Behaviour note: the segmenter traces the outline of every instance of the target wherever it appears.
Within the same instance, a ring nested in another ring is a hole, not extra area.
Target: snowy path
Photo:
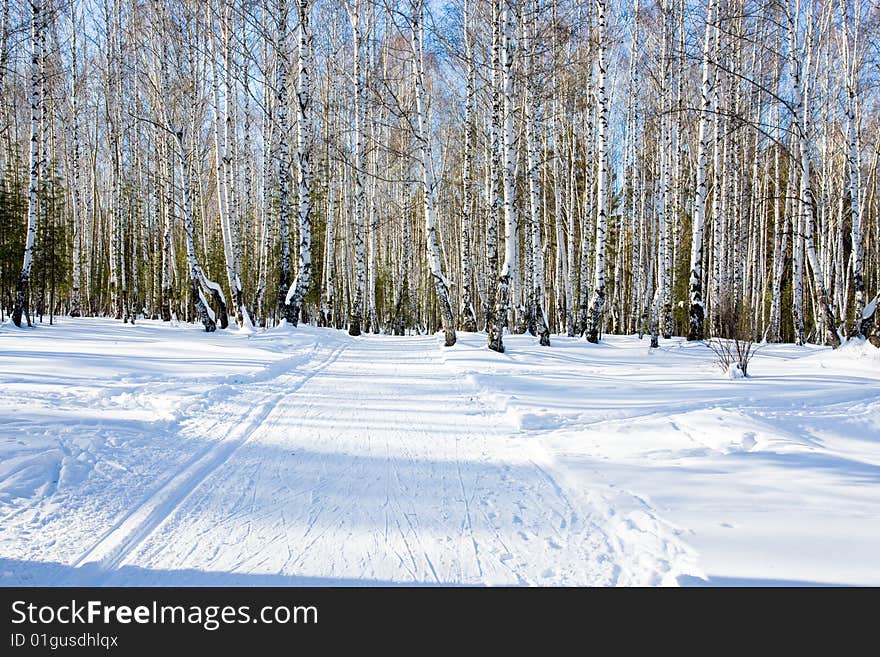
[[[771,582],[880,583],[880,360],[876,351],[848,348],[836,353],[813,347],[767,346],[754,361],[754,378],[732,382],[719,375],[707,348],[672,339],[653,352],[634,336],[610,337],[597,346],[557,337],[548,351],[527,336],[510,336],[507,355],[490,353],[479,335],[462,335],[456,347],[445,350],[436,337],[350,336],[310,327],[249,334],[229,331],[206,335],[194,327],[145,322],[133,327],[106,320],[68,321],[26,332],[0,328],[0,538],[0,584],[175,585],[288,585],[457,584],[604,585],[698,583],[704,572],[714,584]]]
[[[350,339],[333,335],[334,347],[321,354],[305,376],[283,373],[244,398],[209,408],[204,417],[249,408],[230,428],[225,438],[189,464],[80,560],[88,581],[128,584],[125,566],[133,566],[138,581],[141,569],[170,574],[155,583],[179,583],[182,570],[344,581],[491,584],[584,584],[659,583],[677,553],[640,554],[653,546],[626,546],[639,552],[639,560],[630,564],[619,537],[607,535],[603,520],[609,509],[597,495],[590,503],[578,503],[540,462],[547,459],[536,446],[510,436],[510,428],[478,401],[477,391],[456,380],[431,338]]]
[[[126,562],[128,556],[161,524],[166,521],[197,488],[233,457],[235,453],[267,420],[282,399],[293,394],[323,367],[330,363],[341,351],[341,347],[316,368],[308,370],[291,384],[289,375],[282,375],[254,384],[234,398],[209,407],[203,418],[189,423],[200,428],[205,435],[212,434],[220,437],[200,451],[156,490],[140,505],[115,526],[74,563],[74,567],[85,567],[87,572],[94,563],[100,572],[114,570]],[[240,416],[242,408],[248,409]]]

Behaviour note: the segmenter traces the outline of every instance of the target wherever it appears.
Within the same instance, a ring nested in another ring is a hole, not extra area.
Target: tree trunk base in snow
[[[171,312],[170,293],[167,297],[163,292],[163,297],[160,314],[163,322],[170,322],[172,317]]]
[[[11,318],[16,327],[21,327],[23,315],[27,318],[27,325],[30,326],[31,324],[26,302],[28,282],[25,278],[24,282],[20,280],[16,290],[15,300]]]
[[[587,341],[594,344],[598,344],[601,323],[602,309],[604,308],[605,298],[604,289],[600,288],[596,292],[588,311],[586,331],[586,337]]]
[[[505,348],[503,342],[500,336],[490,336],[488,343],[488,348],[493,351],[500,353],[505,353]]]
[[[227,307],[219,293],[215,290],[211,289],[212,298],[218,309],[217,316],[219,320],[219,328],[224,329],[228,328],[228,311]]]
[[[210,333],[216,331],[217,326],[215,321],[211,314],[210,310],[207,306],[196,279],[191,280],[191,293],[195,308],[196,314],[199,320],[204,326],[205,332]]]
[[[81,316],[80,303],[80,292],[79,288],[75,288],[72,292],[71,299],[71,306],[69,311],[68,316],[72,318],[77,318]]]
[[[589,307],[587,303],[583,303],[579,308],[577,319],[575,326],[575,335],[579,337],[584,335],[587,329],[589,313]]]
[[[704,311],[701,303],[692,303],[689,315],[689,330],[687,338],[688,341],[700,341],[704,339]]]
[[[475,313],[472,306],[468,303],[463,305],[460,314],[460,322],[461,330],[468,332],[476,332],[477,328],[477,323]]]
[[[826,295],[822,294],[817,300],[821,314],[824,320],[825,328],[825,344],[831,346],[834,350],[841,346],[841,341],[836,329],[836,322]]]
[[[880,348],[880,322],[877,321],[880,310],[876,310],[874,315],[869,316],[869,318],[864,321],[862,327],[865,334],[866,332],[868,341],[875,347]]]

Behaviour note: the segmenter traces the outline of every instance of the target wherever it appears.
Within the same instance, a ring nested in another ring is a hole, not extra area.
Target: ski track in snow
[[[88,573],[94,563],[99,572],[115,570],[137,546],[161,523],[174,512],[199,485],[232,457],[238,448],[266,421],[281,399],[297,390],[341,353],[341,347],[330,354],[327,360],[291,385],[283,374],[255,385],[267,389],[258,391],[250,387],[238,394],[236,399],[225,401],[209,408],[205,415],[210,428],[204,435],[221,435],[171,477],[146,500],[116,525],[83,555],[74,562],[74,567],[83,567]],[[245,415],[239,417],[235,409],[250,405]],[[283,385],[285,392],[275,392]],[[220,420],[211,419],[219,414]]]
[[[752,454],[778,508],[798,499],[778,474],[800,463],[818,492],[809,504],[825,505],[824,490],[842,494],[850,516],[877,520],[869,509],[879,496],[880,453],[869,434],[880,426],[878,386],[858,373],[849,381],[837,372],[790,390],[785,379],[836,366],[818,349],[767,348],[767,375],[740,382],[723,381],[700,346],[675,342],[651,355],[633,337],[615,338],[595,347],[559,337],[544,351],[527,336],[511,336],[508,354],[489,354],[480,335],[462,335],[457,346],[444,350],[437,336],[361,336],[308,327],[207,335],[148,321],[134,328],[103,320],[75,320],[53,330],[65,337],[54,353],[41,353],[47,332],[0,333],[0,353],[11,358],[0,372],[0,408],[10,418],[0,436],[0,584],[85,585],[657,585],[700,580],[706,563],[723,575],[752,571],[731,556],[729,573],[711,557],[739,526],[753,529],[770,520],[743,506],[731,522],[704,522],[725,515],[724,506],[693,516],[677,490],[712,492],[711,481],[733,482],[736,498],[757,492],[741,459]],[[822,479],[838,466],[837,458],[853,463],[843,478]],[[859,476],[866,487],[849,490],[841,482]],[[788,394],[770,405],[764,395],[785,388]],[[723,486],[716,491],[721,506],[734,497]],[[669,366],[678,368],[679,386],[669,384]],[[852,437],[841,437],[841,424],[856,430]],[[767,507],[764,489],[754,499]],[[740,540],[760,541],[744,530]],[[115,336],[115,349],[101,350]]]
[[[511,437],[506,423],[479,402],[477,392],[456,381],[431,338],[389,338],[352,341],[344,340],[347,359],[338,348],[298,385],[288,388],[281,375],[272,388],[286,387],[244,432],[246,437],[224,441],[223,458],[211,458],[208,465],[152,498],[156,512],[128,533],[135,540],[109,542],[123,548],[98,564],[106,583],[126,583],[124,565],[167,572],[188,569],[349,581],[436,584],[586,584],[659,583],[672,568],[673,550],[638,556],[642,562],[628,563],[627,540],[604,527],[608,505],[597,499],[592,506],[575,504],[551,474],[534,461],[543,457],[537,448]]]

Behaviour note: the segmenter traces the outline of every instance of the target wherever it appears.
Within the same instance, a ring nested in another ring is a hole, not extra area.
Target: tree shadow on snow
[[[111,571],[102,570],[92,563],[79,568],[55,562],[45,562],[0,558],[0,587],[48,587],[81,586],[92,587],[119,586],[159,587],[164,586],[187,587],[398,587],[431,586],[430,583],[403,581],[385,581],[365,579],[324,577],[292,576],[278,574],[250,574],[215,571],[203,571],[192,569],[168,570],[149,569],[127,565]]]
[[[679,585],[685,587],[820,587],[847,586],[842,584],[826,583],[802,580],[769,579],[763,578],[709,576],[707,581],[698,577],[683,575],[677,578]]]

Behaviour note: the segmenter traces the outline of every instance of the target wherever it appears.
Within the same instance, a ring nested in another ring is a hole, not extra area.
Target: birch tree
[[[310,24],[311,0],[297,0],[299,20],[298,35],[297,120],[297,132],[296,136],[299,235],[299,265],[296,277],[287,292],[285,303],[290,306],[290,321],[296,326],[302,311],[303,301],[311,282],[311,214],[312,210],[311,197],[312,174],[310,158],[311,154],[311,140],[312,118],[311,113],[312,95],[311,74],[312,60],[311,56],[312,36]]]
[[[542,346],[550,346],[550,333],[544,307],[544,273],[541,228],[541,202],[538,121],[536,116],[537,74],[536,66],[537,50],[537,30],[538,6],[533,2],[529,7],[529,16],[523,23],[523,30],[529,49],[529,70],[526,82],[525,99],[526,143],[529,198],[529,245],[531,266],[529,296],[531,322]]]
[[[38,220],[38,190],[40,182],[39,175],[41,166],[40,137],[40,121],[42,113],[42,96],[41,91],[44,74],[43,66],[44,58],[45,34],[48,25],[41,0],[31,0],[31,29],[30,38],[31,52],[30,75],[30,144],[27,227],[23,262],[15,293],[12,322],[20,328],[24,315],[29,327],[31,322],[28,306],[29,284],[33,262],[34,249]]]
[[[70,165],[72,172],[71,204],[73,227],[73,236],[72,289],[69,316],[78,317],[82,315],[81,308],[82,258],[81,249],[82,232],[81,159],[80,137],[81,125],[79,98],[80,94],[79,53],[78,45],[79,25],[76,3],[71,3],[70,11],[71,33],[71,51],[70,114],[72,122],[72,151]],[[8,3],[4,13],[4,31],[8,7]]]
[[[714,66],[711,60],[712,36],[717,27],[715,23],[717,19],[718,0],[710,0],[707,11],[705,34],[703,43],[701,97],[699,125],[696,179],[696,189],[692,215],[692,233],[689,289],[690,293],[689,328],[688,340],[702,340],[704,336],[704,322],[705,312],[702,287],[703,237],[707,191],[707,177],[709,141],[709,123],[713,109],[712,105],[714,81]]]
[[[364,125],[365,109],[364,86],[364,59],[363,54],[364,27],[363,0],[353,0],[346,5],[352,32],[353,63],[352,67],[353,89],[353,135],[354,149],[352,165],[354,172],[354,243],[356,270],[349,322],[349,335],[360,336],[363,319],[364,294],[366,282],[365,221],[364,145]]]
[[[505,349],[503,343],[503,332],[508,320],[508,313],[510,306],[510,291],[512,270],[514,262],[517,234],[517,211],[515,203],[515,183],[516,149],[514,127],[514,87],[513,64],[515,53],[515,11],[514,0],[498,0],[502,3],[499,17],[501,26],[501,69],[502,73],[503,161],[502,176],[505,241],[504,259],[498,277],[495,296],[494,323],[490,328],[488,339],[489,349],[502,353]]]
[[[427,112],[424,80],[425,76],[424,61],[424,35],[423,20],[424,4],[423,0],[411,0],[411,41],[414,60],[415,93],[417,128],[417,148],[422,181],[422,192],[427,251],[430,271],[437,297],[445,336],[445,347],[453,346],[456,341],[455,321],[449,293],[450,282],[443,274],[435,222],[436,190],[433,169],[432,147]]]
[[[218,28],[214,28],[213,20],[208,30],[209,54],[211,61],[214,121],[213,125],[215,158],[217,203],[223,241],[225,266],[236,322],[242,326],[250,326],[251,322],[244,300],[239,261],[237,255],[239,240],[237,214],[237,191],[234,179],[233,143],[235,130],[232,118],[231,45],[231,19],[233,7],[230,0],[212,0],[212,9],[217,18]],[[220,71],[218,39],[215,33],[219,31],[222,42],[223,76]],[[224,88],[223,101],[221,106],[221,84]]]
[[[816,250],[813,231],[813,191],[811,185],[810,147],[808,121],[809,113],[806,98],[806,75],[802,74],[801,67],[803,63],[808,73],[813,52],[812,33],[812,14],[808,14],[806,19],[808,35],[806,46],[806,58],[802,62],[797,36],[799,17],[799,3],[796,4],[794,11],[789,13],[790,27],[789,59],[794,95],[794,116],[796,144],[799,155],[800,179],[800,201],[801,217],[799,222],[803,231],[803,243],[812,274],[815,298],[824,326],[825,342],[835,347],[841,345],[834,316],[830,305],[828,292],[825,286],[825,277]]]
[[[464,0],[462,10],[463,38],[466,72],[465,111],[464,128],[461,225],[460,229],[461,275],[461,288],[459,317],[462,330],[472,332],[477,330],[477,319],[472,300],[472,290],[471,219],[474,209],[472,172],[473,168],[475,106],[475,79],[476,75],[471,33],[469,0]]]
[[[288,301],[288,293],[291,283],[290,222],[290,173],[288,103],[288,70],[289,60],[288,35],[289,7],[288,0],[278,0],[277,16],[276,57],[275,116],[277,123],[278,210],[280,241],[280,268],[277,300],[279,316],[290,324],[295,324],[297,320]]]
[[[607,49],[606,0],[596,0],[596,10],[598,37],[597,70],[597,79],[596,90],[598,106],[597,133],[597,147],[598,169],[596,187],[597,201],[597,219],[595,245],[595,278],[593,296],[590,303],[589,316],[586,331],[588,342],[598,343],[599,337],[601,318],[606,296],[605,263],[607,219],[608,155],[607,137],[608,127],[608,102],[606,84]]]

